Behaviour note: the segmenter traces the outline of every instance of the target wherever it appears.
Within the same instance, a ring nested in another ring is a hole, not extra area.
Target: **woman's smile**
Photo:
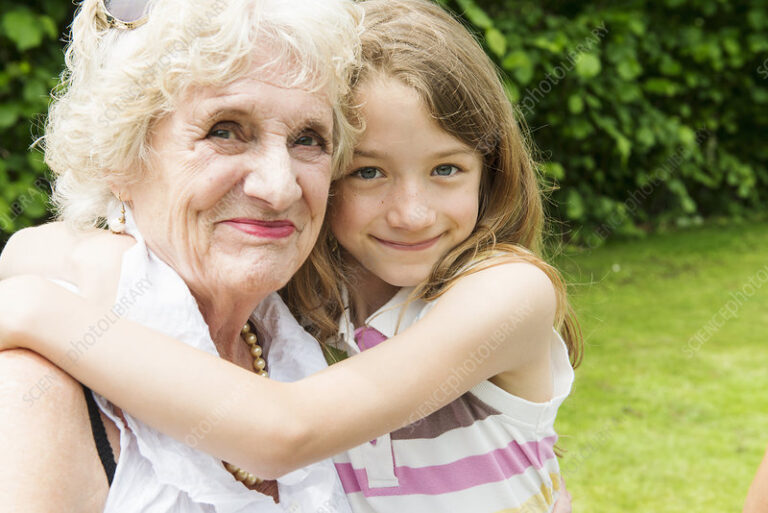
[[[296,230],[294,223],[289,220],[276,220],[272,221],[244,218],[237,218],[224,221],[222,223],[250,235],[261,238],[274,239],[282,239],[291,236]]]

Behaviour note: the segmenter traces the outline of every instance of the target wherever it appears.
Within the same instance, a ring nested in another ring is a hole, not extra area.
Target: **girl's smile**
[[[353,259],[350,263],[361,267],[376,278],[396,287],[413,286],[426,278],[440,258],[469,237],[477,221],[479,205],[479,190],[484,161],[480,154],[441,128],[432,116],[416,90],[393,77],[375,76],[359,87],[357,98],[365,124],[365,130],[357,145],[349,174],[338,182],[330,207],[330,227],[339,243]]]
[[[378,242],[385,246],[396,250],[411,251],[418,251],[430,248],[440,239],[441,235],[421,242],[400,242],[385,240],[372,236]]]

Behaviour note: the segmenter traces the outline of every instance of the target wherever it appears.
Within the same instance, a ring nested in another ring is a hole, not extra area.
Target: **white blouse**
[[[222,406],[216,409],[180,442],[155,430],[124,412],[125,423],[115,413],[113,406],[104,398],[94,393],[97,404],[119,428],[121,452],[104,511],[108,513],[155,512],[172,513],[259,513],[263,512],[350,513],[350,509],[331,460],[326,460],[295,471],[278,479],[280,505],[275,504],[271,497],[248,489],[236,480],[223,466],[221,461],[195,448],[199,439],[226,416],[227,397],[222,397]],[[118,293],[112,313],[99,321],[104,328],[121,316],[176,338],[195,348],[218,355],[207,326],[191,293],[177,273],[153,254],[137,230],[131,214],[126,212],[128,231],[138,242],[124,254]],[[273,293],[262,302],[251,317],[260,330],[271,378],[280,381],[294,381],[323,369],[326,364],[318,343],[298,325],[278,295]],[[269,398],[254,398],[253,408]]]

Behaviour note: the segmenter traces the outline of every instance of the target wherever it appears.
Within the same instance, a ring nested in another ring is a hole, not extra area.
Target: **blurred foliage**
[[[66,0],[29,0],[23,3],[9,0],[0,0],[0,107],[0,231],[0,248],[11,233],[23,227],[39,223],[48,217],[47,198],[50,192],[49,177],[40,150],[30,150],[30,146],[43,132],[44,115],[47,110],[50,90],[56,85],[63,66],[63,44],[60,39],[71,22],[74,6]]]
[[[636,235],[658,226],[682,226],[699,223],[705,217],[743,217],[759,211],[768,190],[768,145],[764,144],[768,126],[768,4],[761,0],[681,0],[610,2],[500,0],[439,0],[444,5],[462,15],[504,72],[509,97],[519,105],[539,150],[543,179],[553,187],[549,213],[568,224],[573,241],[593,247],[612,234]],[[65,34],[75,7],[67,0],[29,0],[23,3],[0,0],[0,231],[0,248],[10,232],[48,218],[46,199],[49,188],[41,153],[28,148],[40,134],[52,87],[63,66],[61,34]]]
[[[635,235],[660,226],[683,226],[700,223],[704,217],[745,217],[760,211],[768,193],[768,2],[761,0],[682,0],[606,2],[491,0],[444,0],[440,3],[463,15],[504,73],[510,98],[518,104],[540,153],[541,169],[545,180],[556,188],[551,197],[550,214],[568,223],[573,241],[592,247],[612,234]]]

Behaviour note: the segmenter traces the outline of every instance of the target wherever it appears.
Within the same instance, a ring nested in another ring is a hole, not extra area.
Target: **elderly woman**
[[[297,379],[325,365],[317,345],[302,345],[301,335],[278,331],[286,307],[268,295],[284,285],[308,256],[323,222],[334,157],[344,154],[347,129],[340,104],[355,57],[359,21],[354,4],[343,0],[177,0],[118,2],[84,0],[76,17],[67,56],[66,89],[52,104],[45,138],[46,160],[57,176],[55,199],[63,219],[73,226],[94,226],[106,218],[113,231],[130,233],[137,242],[122,258],[120,285],[109,300],[118,299],[111,313],[136,320],[248,369],[283,380]],[[279,482],[280,505],[257,491],[257,478],[190,447],[210,423],[227,414],[227,398],[222,396],[222,408],[200,422],[201,430],[182,444],[155,431],[96,396],[43,359],[22,351],[0,353],[0,504],[12,511],[159,511],[210,512],[267,511],[347,511],[332,465],[326,461],[292,473]],[[71,346],[74,359],[100,339],[115,319],[107,315]],[[63,260],[76,260],[76,256],[58,255]],[[268,362],[260,357],[269,348]],[[87,284],[79,292],[88,296]]]

